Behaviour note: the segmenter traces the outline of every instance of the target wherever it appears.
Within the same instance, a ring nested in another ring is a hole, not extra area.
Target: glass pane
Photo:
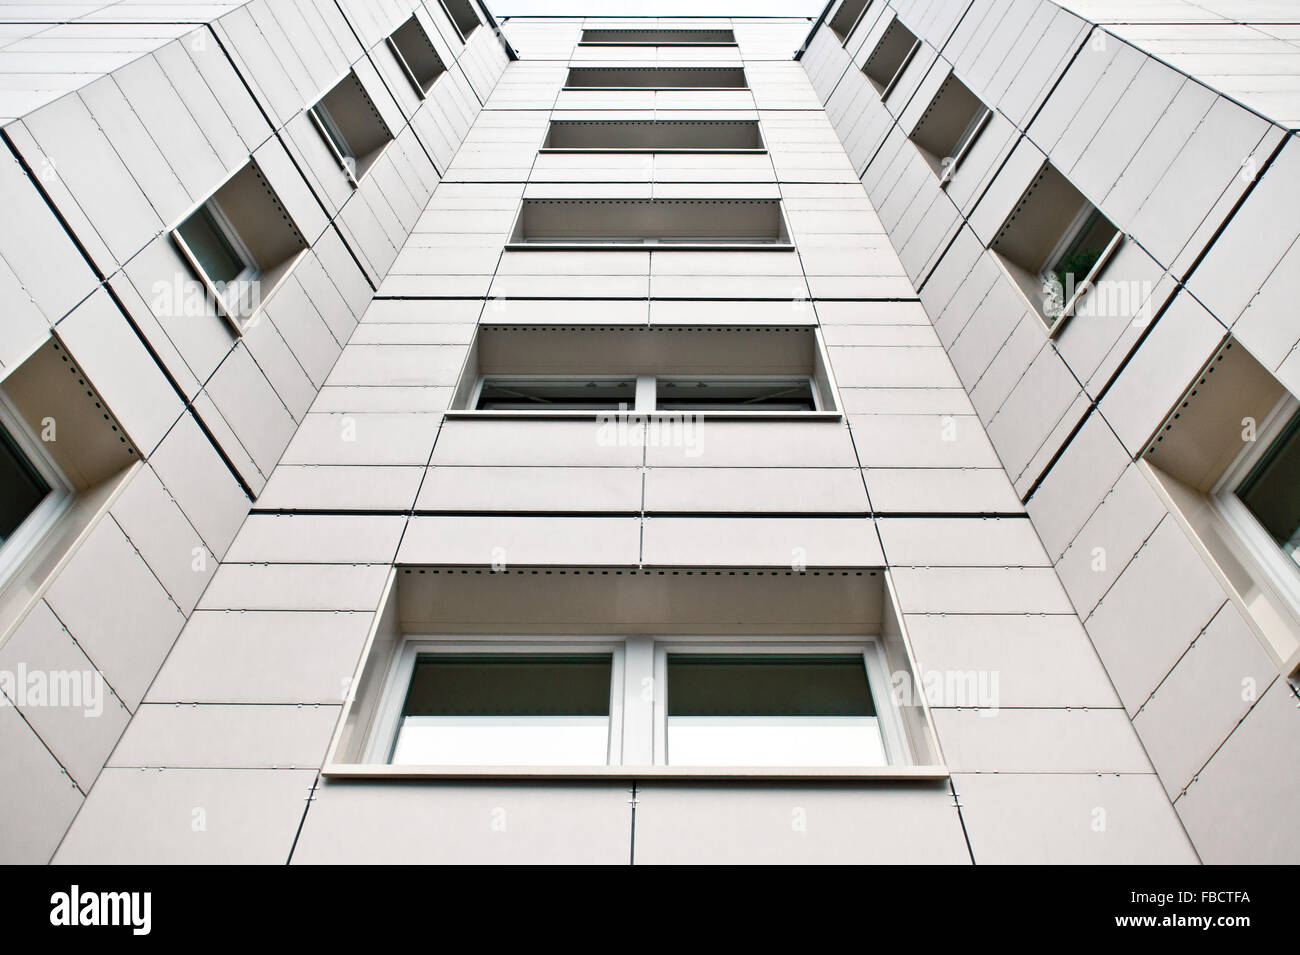
[[[245,265],[206,206],[201,208],[180,226],[178,231],[208,278],[214,283],[224,283],[232,281],[243,272]]]
[[[668,762],[673,765],[791,766],[870,766],[887,764],[883,741],[867,679],[864,661],[860,655],[713,655],[677,654],[668,656]]]
[[[503,654],[489,655],[431,654],[418,657],[403,710],[391,762],[395,764],[450,765],[602,765],[607,762],[612,664],[611,655],[555,654]]]
[[[477,406],[479,410],[620,410],[620,406],[627,410],[635,408],[636,385],[634,379],[583,379],[579,378],[529,379],[488,378],[483,381]]]
[[[1296,415],[1236,491],[1238,497],[1259,521],[1282,549],[1300,565],[1300,415]]]
[[[668,721],[668,754],[670,764],[677,766],[826,766],[855,767],[888,765],[876,717],[826,717],[670,717]]]
[[[0,429],[0,544],[9,539],[21,524],[44,499],[51,489],[4,429]]]
[[[1072,290],[1082,284],[1114,237],[1117,230],[1099,211],[1094,209],[1060,258],[1052,265],[1052,271],[1065,290]]]
[[[813,411],[815,406],[810,380],[806,378],[773,379],[709,378],[660,379],[657,384],[656,408],[661,411],[750,410],[775,411]]]

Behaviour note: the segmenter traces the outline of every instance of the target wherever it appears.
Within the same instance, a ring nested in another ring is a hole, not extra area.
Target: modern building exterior
[[[1177,1],[1123,10],[1089,0],[836,0],[816,22],[800,18],[495,18],[474,0],[259,0],[160,7],[126,1],[4,13],[0,249],[0,463],[5,489],[0,567],[0,858],[8,862],[1193,863],[1297,861],[1300,627],[1300,333],[1283,291],[1297,277],[1300,33],[1286,11]]]

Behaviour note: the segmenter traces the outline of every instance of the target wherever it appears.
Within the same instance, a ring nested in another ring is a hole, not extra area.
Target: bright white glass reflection
[[[550,766],[561,765],[602,765],[607,762],[609,719],[603,716],[407,716],[402,720],[391,761],[394,765],[480,766],[487,765]]]
[[[668,722],[668,763],[679,766],[834,766],[838,767],[881,766],[888,763],[877,717],[773,717],[743,716],[739,717],[669,717]]]

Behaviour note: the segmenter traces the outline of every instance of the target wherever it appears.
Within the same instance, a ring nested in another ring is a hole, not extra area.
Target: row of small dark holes
[[[1049,167],[1045,166],[1034,180],[994,240],[994,244],[1001,240],[1009,230],[1045,177]]]
[[[68,370],[78,378],[79,385],[87,388],[86,393],[94,402],[96,408],[102,412],[104,420],[108,421],[113,432],[118,433],[120,442],[127,445],[126,437],[120,433],[119,429],[110,416],[103,408],[102,404],[93,391],[89,389],[86,381],[74,364],[71,363],[67,353],[61,355],[63,361],[68,364]],[[58,344],[52,342],[52,348],[57,352],[64,352]],[[129,454],[135,454],[135,449],[128,444],[127,449]]]
[[[1215,363],[1208,368],[1205,374],[1180,405],[1178,409],[1156,437],[1155,442],[1148,450],[1148,454],[1154,453],[1157,449],[1157,445],[1162,442],[1165,434],[1171,431],[1174,423],[1180,418],[1183,411],[1189,407],[1191,399],[1197,396],[1200,387],[1204,386],[1208,381],[1208,377],[1214,373],[1217,363],[1223,360],[1228,350],[1232,347],[1232,343],[1228,343],[1215,359]]]
[[[254,164],[252,168],[255,175],[262,186],[266,194],[279,211],[282,218],[289,227],[301,246],[306,247],[306,242],[302,235],[273,190],[259,168]]]

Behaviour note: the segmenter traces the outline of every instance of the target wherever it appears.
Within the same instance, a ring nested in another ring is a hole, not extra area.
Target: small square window
[[[467,42],[471,36],[481,23],[472,0],[439,0],[442,6],[463,40]]]
[[[992,116],[992,112],[955,75],[951,74],[942,84],[914,129],[910,138],[919,148],[944,185],[949,181],[974,141]]]
[[[675,766],[751,766],[860,767],[889,765],[897,743],[887,743],[886,732],[873,695],[867,662],[870,652],[816,654],[793,652],[668,652],[664,669],[667,684],[666,763]],[[891,726],[889,735],[897,741],[897,730]]]
[[[422,99],[432,88],[437,79],[446,72],[446,67],[417,16],[412,16],[388,38],[388,43],[403,70]]]
[[[171,231],[172,240],[195,273],[205,285],[218,313],[240,334],[306,248],[306,243],[255,162],[249,162]]]
[[[609,762],[610,714],[613,658],[611,654],[419,653],[414,659],[392,742],[389,764],[434,766],[509,765],[601,765]]]
[[[989,246],[1050,329],[1055,329],[1076,310],[1081,300],[1114,253],[1122,239],[1122,233],[1066,179],[1048,163],[1044,165]]]
[[[309,110],[311,116],[350,181],[356,185],[393,137],[355,73],[349,73]]]
[[[249,275],[254,271],[250,256],[224,217],[216,200],[210,200],[177,229],[205,273],[214,283],[227,284]]]
[[[828,25],[839,39],[842,45],[846,42],[870,5],[870,0],[844,0],[831,18]]]
[[[883,100],[888,98],[899,78],[919,48],[920,40],[896,17],[886,29],[863,67],[863,71]]]

